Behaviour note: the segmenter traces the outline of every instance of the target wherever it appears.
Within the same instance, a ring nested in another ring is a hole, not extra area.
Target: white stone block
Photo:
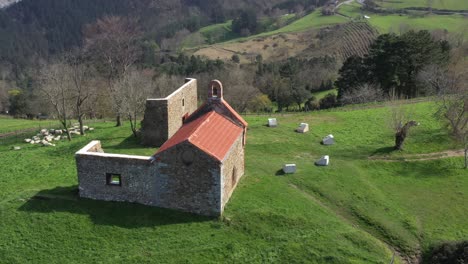
[[[283,172],[286,174],[294,174],[296,171],[296,164],[285,164],[283,167]]]
[[[277,127],[278,123],[277,125],[277,119],[275,118],[269,118],[268,121],[268,126],[271,127]]]
[[[329,164],[329,157],[330,156],[326,155],[324,156],[320,159],[315,162],[315,165],[320,166],[328,166]]]
[[[26,144],[27,143],[29,143],[33,140],[29,139],[25,139]]]
[[[309,131],[309,125],[306,123],[301,123],[297,129],[295,130],[300,133],[305,133]]]
[[[334,136],[331,134],[323,138],[322,143],[325,145],[331,145],[335,144]]]

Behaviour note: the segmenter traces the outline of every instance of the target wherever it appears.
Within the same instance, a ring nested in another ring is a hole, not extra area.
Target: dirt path
[[[390,157],[385,155],[383,156],[371,156],[370,155],[369,160],[376,160],[390,162],[413,161],[418,161],[435,160],[445,158],[455,157],[459,157],[464,156],[464,150],[462,149],[460,150],[451,150],[440,152],[429,153],[423,154],[418,154],[404,155],[400,157]]]

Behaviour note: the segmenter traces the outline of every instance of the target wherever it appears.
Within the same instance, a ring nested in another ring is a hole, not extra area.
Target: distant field
[[[385,15],[366,12],[362,12],[359,5],[356,2],[349,5],[343,5],[339,8],[339,12],[352,18],[359,18],[363,15],[367,15],[371,18],[366,20],[381,33],[385,33],[392,32],[399,33],[402,29],[406,30],[410,29],[419,30],[425,29],[430,30],[442,29],[452,33],[464,33],[466,39],[468,36],[468,18],[461,15],[426,15],[422,13],[410,15]]]
[[[381,0],[377,0],[376,3],[382,7],[391,8],[400,8],[421,7],[429,7],[427,0],[384,0],[386,1]],[[432,0],[432,9],[449,10],[468,10],[468,1],[464,0]]]
[[[421,17],[419,16],[406,16],[392,15],[382,16],[371,14],[371,18],[368,20],[370,24],[377,28],[379,32],[383,33],[392,32],[399,32],[401,27],[405,27],[418,30],[425,29],[429,30],[444,29],[452,33],[464,33],[466,39],[468,36],[468,18],[460,15],[429,15]]]
[[[316,99],[319,100],[326,96],[327,94],[331,93],[336,95],[337,94],[337,90],[336,89],[332,89],[332,90],[321,91],[312,93],[313,97],[314,95]]]
[[[150,155],[155,152],[155,148],[144,148],[132,137],[128,124],[118,128],[112,123],[95,124],[96,131],[84,137],[77,137],[71,143],[64,141],[51,148],[22,144],[22,150],[13,152],[8,144],[0,145],[1,164],[0,169],[0,258],[4,263],[68,263],[77,260],[84,263],[204,263],[217,262],[240,263],[287,263],[293,260],[298,263],[390,263],[394,250],[408,254],[426,250],[437,242],[459,240],[468,238],[468,210],[468,172],[461,169],[463,158],[459,157],[436,160],[388,162],[380,160],[371,160],[368,156],[397,159],[409,155],[442,151],[457,148],[448,136],[441,123],[433,118],[434,104],[429,102],[406,105],[412,109],[413,117],[422,125],[413,129],[403,152],[392,152],[393,137],[387,126],[390,108],[380,104],[368,109],[358,110],[344,108],[308,113],[288,114],[273,114],[279,121],[278,128],[267,128],[265,115],[250,115],[246,117],[249,124],[246,149],[246,171],[226,208],[224,219],[214,219],[157,208],[127,203],[95,201],[77,198],[77,180],[74,153],[93,139],[100,139],[106,152]],[[297,163],[297,174],[285,176],[279,173],[283,163]],[[323,155],[331,155],[330,167],[315,167],[312,162]],[[337,144],[332,146],[320,145],[321,137],[331,133],[335,136]],[[308,122],[312,130],[306,134],[298,134],[293,130],[302,122]],[[402,263],[397,256],[396,263]]]
[[[257,36],[263,36],[291,32],[295,32],[307,30],[313,28],[319,28],[323,27],[347,22],[348,21],[346,18],[339,16],[323,16],[320,9],[317,10],[310,14],[309,14],[298,20],[293,22],[290,24],[277,30],[263,33]]]
[[[59,127],[61,125],[56,121],[46,120],[42,121],[36,120],[18,119],[14,119],[10,117],[6,116],[1,116],[0,114],[0,134],[8,133],[9,132],[13,132],[30,128],[44,128],[44,127],[48,128],[54,126],[55,126]]]

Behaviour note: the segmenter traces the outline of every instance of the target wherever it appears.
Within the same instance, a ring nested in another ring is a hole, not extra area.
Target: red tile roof
[[[243,133],[243,128],[238,126],[228,119],[214,111],[211,111],[188,123],[184,124],[169,140],[164,143],[155,155],[156,155],[185,141],[189,142],[206,153],[220,161],[222,161],[239,136]]]

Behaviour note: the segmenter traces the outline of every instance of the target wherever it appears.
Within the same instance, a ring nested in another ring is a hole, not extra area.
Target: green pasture
[[[446,30],[451,33],[456,33],[463,34],[466,39],[468,36],[467,27],[468,29],[468,18],[462,15],[444,15],[428,14],[425,12],[413,12],[409,14],[382,14],[366,12],[362,12],[360,5],[356,3],[352,3],[350,4],[345,4],[340,7],[338,12],[353,19],[365,20],[378,30],[381,34],[392,32],[397,33],[404,32],[411,29],[416,30]],[[371,18],[368,19],[362,18],[365,14]]]
[[[424,0],[397,0],[393,1],[381,0],[377,0],[376,3],[380,6],[387,8],[393,8],[397,9],[406,8],[411,8],[413,7],[418,8],[422,8],[420,7],[426,8],[430,6],[429,2],[432,2],[432,8],[442,10],[468,10],[468,1],[460,0],[434,0],[430,1]]]
[[[319,100],[323,98],[328,94],[331,93],[337,95],[337,89],[333,89],[329,90],[316,92],[313,92],[312,95],[315,96],[316,99]]]
[[[263,33],[256,36],[265,36],[278,34],[283,33],[298,32],[303,31],[314,28],[321,28],[327,26],[344,23],[348,20],[344,17],[333,15],[335,16],[325,16],[321,14],[321,10],[317,8],[317,10],[295,21],[288,25],[277,30],[272,31]]]
[[[59,127],[60,125],[58,121],[44,120],[38,120],[18,119],[14,119],[8,116],[4,116],[0,115],[0,134],[3,134],[22,130],[32,128],[36,128],[40,130],[42,128]]]
[[[246,152],[246,173],[233,194],[222,218],[214,219],[163,209],[127,203],[95,201],[77,198],[77,180],[74,153],[93,139],[101,140],[106,152],[151,155],[157,149],[141,147],[132,136],[128,125],[117,129],[112,122],[93,124],[96,130],[83,137],[75,137],[72,142],[62,141],[52,148],[24,144],[22,150],[13,152],[8,144],[0,145],[0,258],[3,263],[203,263],[390,263],[394,250],[408,255],[427,250],[429,246],[442,241],[467,239],[468,235],[468,210],[468,172],[462,169],[463,157],[407,162],[397,161],[404,155],[436,152],[459,148],[449,137],[443,125],[433,117],[434,103],[426,102],[407,105],[412,117],[422,124],[412,130],[403,152],[392,152],[393,137],[388,125],[390,107],[380,104],[358,110],[347,108],[307,113],[273,115],[279,122],[277,129],[265,126],[268,116],[252,115],[245,117],[249,124]],[[291,175],[282,175],[281,168],[284,163],[297,163],[298,173]],[[329,167],[316,167],[312,163],[323,155],[330,155],[331,162]],[[338,142],[332,146],[320,145],[321,138],[332,132]],[[312,131],[300,135],[293,130],[302,122],[308,122]],[[397,160],[392,162],[381,160],[386,158]]]

